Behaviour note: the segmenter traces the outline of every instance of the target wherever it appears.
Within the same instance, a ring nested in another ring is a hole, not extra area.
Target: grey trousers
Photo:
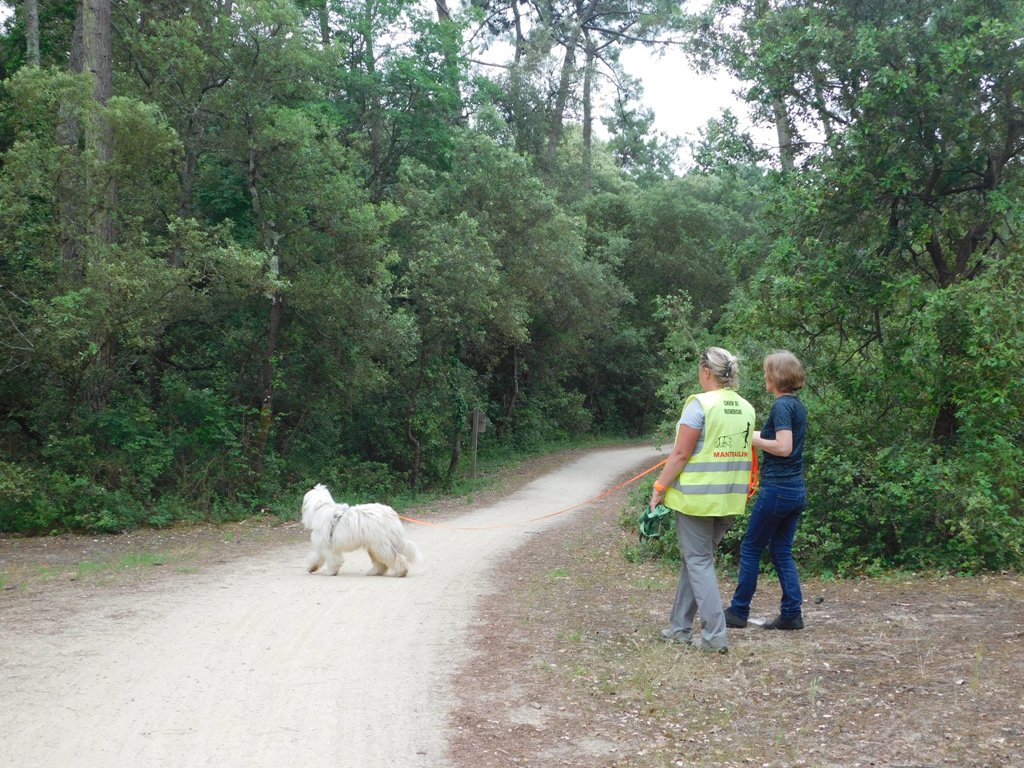
[[[697,517],[676,512],[677,535],[682,561],[677,591],[670,618],[670,628],[674,631],[692,632],[695,614],[699,611],[701,618],[701,639],[706,646],[716,649],[728,646],[724,613],[714,563],[714,550],[735,520],[735,516],[723,517]]]

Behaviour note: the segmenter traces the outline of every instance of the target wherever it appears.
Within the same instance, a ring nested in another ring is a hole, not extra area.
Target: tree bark
[[[179,176],[180,182],[180,192],[179,215],[183,218],[191,218],[194,212],[194,191],[199,162],[201,141],[204,133],[204,127],[198,107],[188,117],[185,134],[183,138],[184,160]],[[179,253],[175,252],[171,257],[173,266],[181,266],[181,258]]]
[[[257,478],[262,477],[266,448],[273,423],[274,411],[274,358],[284,314],[284,297],[280,290],[275,289],[270,296],[271,302],[268,332],[261,360],[260,383],[260,414],[258,430],[252,445],[251,465]],[[274,220],[268,218],[262,206],[262,199],[259,188],[259,166],[255,142],[250,134],[248,169],[248,186],[253,214],[261,229],[263,246],[269,254],[268,273],[274,280],[280,275],[279,244],[280,239]]]
[[[97,171],[93,178],[92,191],[97,203],[92,225],[92,232],[98,246],[94,259],[114,240],[114,206],[116,198],[116,190],[110,167],[113,157],[113,133],[103,110],[98,109],[95,117],[86,123],[86,146],[94,151],[97,162]],[[83,18],[83,42],[85,58],[85,67],[94,77],[93,98],[101,108],[105,106],[112,94],[112,65],[111,10],[110,0],[85,0]]]
[[[85,0],[83,6],[83,39],[85,68],[95,77],[93,96],[99,104],[105,105],[112,94],[112,56],[111,33],[111,9],[110,0]]]
[[[326,50],[330,46],[331,40],[331,34],[329,12],[328,5],[326,1],[320,3],[318,10],[318,21],[322,47]]]
[[[366,122],[370,143],[371,165],[372,169],[371,194],[377,201],[381,195],[380,188],[384,174],[383,163],[383,108],[375,85],[371,85],[366,101],[363,105],[363,115]],[[375,42],[372,36],[373,25],[370,19],[366,19],[367,32],[364,38],[365,48],[364,61],[368,82],[373,83],[376,70]]]
[[[252,466],[257,479],[263,475],[266,449],[273,423],[274,413],[273,409],[274,393],[274,358],[284,314],[284,298],[280,291],[275,291],[271,298],[271,303],[268,334],[261,362],[261,399],[259,425],[254,445]]]
[[[512,348],[512,364],[513,366],[510,389],[505,410],[505,420],[510,420],[514,417],[520,388],[519,383],[519,373],[518,352],[517,348]]]
[[[523,30],[523,24],[518,1],[511,2],[511,6],[514,18],[515,36],[515,41],[514,64],[518,65],[525,54],[526,40]]]
[[[410,474],[410,489],[414,494],[418,489],[421,474],[422,458],[422,446],[414,431],[413,421],[418,409],[418,394],[420,382],[416,383],[416,389],[412,392],[406,414],[406,436],[413,451]]]
[[[111,169],[113,158],[113,133],[104,109],[112,94],[112,36],[110,0],[84,0],[82,17],[82,38],[85,68],[94,78],[92,95],[97,105],[92,117],[85,122],[85,145],[94,153],[95,165],[90,167],[86,187],[94,207],[90,219],[91,240],[89,262],[93,264],[100,263],[115,240],[114,213],[116,202],[116,185]],[[100,410],[106,406],[115,381],[115,363],[117,340],[110,331],[103,331],[97,341],[98,353],[94,362],[91,381],[86,391],[86,400],[93,409]]]
[[[30,66],[38,68],[40,64],[39,16],[38,4],[38,0],[25,0],[26,22],[26,61]]]
[[[931,437],[932,442],[940,444],[950,444],[955,441],[959,425],[955,407],[948,398],[941,402],[932,428]]]
[[[463,434],[465,425],[460,414],[456,413],[452,439],[452,446],[447,476],[447,480],[449,488],[453,485],[455,476],[461,456]]]
[[[575,70],[575,56],[581,33],[581,25],[576,25],[573,30],[570,39],[566,44],[564,57],[560,74],[559,85],[549,131],[547,152],[549,159],[553,159],[557,151],[562,133],[564,114],[568,102],[571,83]]]
[[[780,161],[783,171],[792,171],[795,167],[795,149],[793,143],[793,137],[788,113],[784,102],[779,96],[772,99],[772,106],[779,146],[779,153]]]
[[[588,35],[584,33],[585,40],[586,58],[584,70],[583,103],[583,148],[584,182],[587,189],[592,188],[592,135],[593,131],[592,96],[593,80],[596,56],[592,41]]]
[[[82,183],[77,173],[71,170],[71,163],[64,163],[56,185],[55,194],[60,232],[62,270],[65,277],[72,283],[78,283],[84,276],[84,265],[81,250],[82,230],[77,218],[81,207],[79,200]],[[81,132],[79,115],[74,105],[64,101],[60,106],[56,133],[57,143],[65,148],[68,155],[76,155]],[[79,2],[76,8],[76,18],[69,55],[69,68],[72,73],[81,73],[84,68],[85,57],[83,39],[83,4]]]

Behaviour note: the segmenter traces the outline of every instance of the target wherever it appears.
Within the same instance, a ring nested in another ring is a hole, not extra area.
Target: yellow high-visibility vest
[[[755,412],[753,406],[731,389],[719,389],[692,395],[687,399],[686,406],[695,398],[699,401],[705,413],[704,441],[700,451],[690,456],[682,471],[666,491],[664,504],[670,508],[688,515],[717,517],[740,515],[743,511],[747,500],[751,477]]]

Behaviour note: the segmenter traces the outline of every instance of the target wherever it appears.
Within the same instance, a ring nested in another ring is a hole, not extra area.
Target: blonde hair
[[[794,393],[802,389],[805,383],[805,371],[800,361],[793,353],[783,350],[767,355],[764,361],[764,372],[767,378],[780,393]]]
[[[718,347],[709,347],[702,354],[700,363],[703,367],[707,368],[722,387],[732,389],[738,389],[739,383],[739,363],[738,358],[726,349]]]

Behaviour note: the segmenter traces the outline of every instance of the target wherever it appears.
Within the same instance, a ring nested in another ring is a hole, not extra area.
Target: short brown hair
[[[764,361],[764,371],[766,376],[779,392],[786,393],[794,393],[802,389],[805,383],[805,373],[802,364],[794,354],[788,351],[779,351],[768,355]]]

